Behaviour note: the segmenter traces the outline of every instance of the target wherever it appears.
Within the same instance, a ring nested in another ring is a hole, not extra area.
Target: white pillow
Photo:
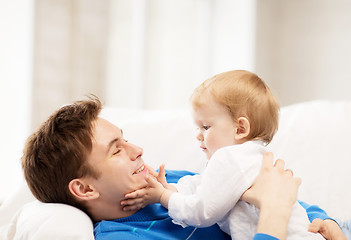
[[[61,239],[70,240],[94,240],[93,231],[93,225],[91,220],[83,211],[71,206],[63,204],[54,204],[42,203],[38,201],[34,201],[25,205],[11,220],[9,224],[0,228],[0,239],[6,240],[19,239],[42,240],[63,240]]]
[[[4,201],[0,207],[0,227],[4,225],[9,223],[10,220],[23,205],[27,203],[35,200],[35,198],[32,194],[28,187],[26,182],[22,176],[22,182],[20,186]]]

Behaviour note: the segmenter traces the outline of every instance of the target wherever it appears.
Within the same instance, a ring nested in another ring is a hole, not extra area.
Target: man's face
[[[145,186],[146,184],[145,178],[148,173],[142,158],[143,149],[126,141],[123,137],[123,133],[122,130],[106,120],[99,118],[94,122],[93,129],[93,145],[91,154],[88,157],[88,163],[101,175],[96,179],[91,179],[91,183],[99,193],[102,201],[111,204],[116,204],[120,205],[120,201],[123,199],[125,194],[134,190]]]

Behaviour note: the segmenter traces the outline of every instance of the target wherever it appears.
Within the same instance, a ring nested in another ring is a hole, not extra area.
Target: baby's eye
[[[128,142],[128,140],[126,139],[122,139],[126,142]]]
[[[208,130],[210,127],[211,126],[204,126],[202,127],[204,130]]]

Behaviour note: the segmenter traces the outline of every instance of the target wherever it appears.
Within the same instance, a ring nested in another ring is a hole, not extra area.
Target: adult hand
[[[280,207],[291,208],[297,199],[297,194],[298,188],[301,183],[301,179],[293,177],[293,174],[291,170],[284,170],[285,162],[280,159],[276,160],[275,164],[273,166],[273,154],[269,152],[265,153],[262,164],[261,170],[253,185],[242,195],[241,199],[254,205],[261,209],[263,205],[264,206],[271,206]]]
[[[328,219],[324,220],[316,218],[318,219],[314,219],[310,225],[308,230],[311,232],[316,233],[320,233],[325,239],[330,240],[346,240],[346,238],[338,224],[334,221],[330,219]]]
[[[263,160],[261,170],[259,175],[252,186],[242,195],[241,199],[257,206],[260,210],[259,223],[258,221],[257,233],[262,233],[270,235],[282,240],[286,239],[288,222],[290,217],[292,205],[296,202],[298,188],[301,183],[300,178],[294,178],[291,170],[284,170],[285,165],[284,161],[279,159],[278,159],[273,166],[273,153],[266,153]]]

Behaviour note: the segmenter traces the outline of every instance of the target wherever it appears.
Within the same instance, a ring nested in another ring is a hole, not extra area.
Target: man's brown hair
[[[23,152],[22,161],[22,166],[25,178],[30,189],[33,194],[38,200],[48,203],[65,203],[79,208],[85,211],[85,207],[73,197],[68,188],[69,182],[74,179],[89,175],[95,177],[99,175],[86,161],[88,155],[92,149],[92,127],[93,121],[97,119],[102,107],[100,100],[96,96],[91,96],[88,100],[78,101],[63,107],[58,110],[53,114],[41,125],[39,129],[28,138]]]

